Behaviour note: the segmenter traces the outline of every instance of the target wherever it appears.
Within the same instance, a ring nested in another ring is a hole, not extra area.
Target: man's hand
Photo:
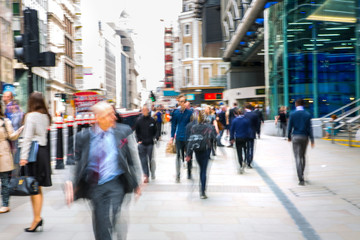
[[[190,156],[186,156],[185,159],[185,161],[189,162],[191,159],[191,157]]]
[[[315,147],[315,143],[313,141],[311,144],[312,149],[313,148]]]
[[[142,144],[142,141],[139,141],[138,144]]]
[[[142,193],[141,188],[139,185],[137,188],[136,187],[134,191],[135,195],[135,201],[139,201],[138,200],[140,197]]]
[[[64,187],[65,185],[65,197],[67,205],[70,206],[70,205],[74,200],[74,198],[73,185],[71,181],[66,181]]]
[[[288,138],[288,142],[291,142],[291,140],[292,139]]]
[[[29,162],[25,159],[21,159],[19,163],[20,166],[24,166]]]
[[[169,144],[173,144],[173,138],[170,138],[169,142],[171,143]]]
[[[229,142],[232,144],[234,144],[235,140],[234,139]]]

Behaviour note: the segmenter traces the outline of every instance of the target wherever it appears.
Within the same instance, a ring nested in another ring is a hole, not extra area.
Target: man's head
[[[233,102],[233,106],[236,107],[239,105],[235,102],[234,104]]]
[[[178,98],[178,103],[182,110],[184,110],[185,109],[185,105],[186,99],[184,95],[179,95]]]
[[[13,96],[12,92],[8,91],[7,91],[3,93],[3,101],[5,104],[6,105],[10,102],[12,101],[13,97]]]
[[[296,108],[298,106],[304,106],[304,100],[302,99],[297,99],[295,103]]]
[[[145,104],[142,109],[142,112],[143,116],[147,117],[148,115],[149,117],[149,109]]]
[[[245,107],[246,109],[251,110],[253,109],[253,106],[250,104],[246,104]]]
[[[105,101],[101,101],[92,106],[92,108],[91,108],[95,116],[96,121],[100,128],[105,131],[114,126],[116,118],[114,109],[113,108],[110,104]]]
[[[186,109],[190,109],[191,107],[191,103],[188,101],[185,102],[185,107]]]

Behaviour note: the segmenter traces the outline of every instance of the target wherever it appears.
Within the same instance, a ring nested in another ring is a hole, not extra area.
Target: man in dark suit
[[[304,110],[304,99],[299,99],[295,101],[296,111],[292,112],[290,115],[288,123],[288,142],[292,141],[293,145],[293,150],[295,157],[297,173],[299,181],[299,185],[303,186],[305,183],[304,176],[304,172],[306,161],[305,157],[306,153],[307,146],[310,138],[312,148],[314,145],[314,140],[311,122],[311,114]]]
[[[259,105],[255,105],[255,109],[254,111],[258,116],[258,123],[256,132],[258,136],[258,138],[260,138],[261,128],[261,124],[265,123],[264,122],[264,120],[262,112],[260,108],[259,109]]]
[[[251,104],[247,104],[245,107],[245,112],[244,116],[250,121],[250,128],[249,137],[246,143],[247,159],[247,164],[248,168],[252,168],[252,164],[254,151],[254,143],[255,141],[257,128],[259,119],[257,114],[256,113],[251,110],[253,110],[253,106]]]
[[[79,132],[76,137],[75,158],[77,164],[73,182],[67,181],[65,185],[66,193],[66,198],[68,205],[74,200],[82,198],[91,200],[92,206],[93,229],[96,240],[112,240],[113,231],[117,233],[119,239],[123,237],[125,233],[120,231],[121,226],[118,218],[124,197],[126,193],[135,192],[139,197],[140,193],[141,176],[142,176],[135,138],[130,127],[126,125],[114,123],[116,119],[114,110],[111,105],[105,102],[99,102],[92,107],[96,120],[96,124],[92,127]]]

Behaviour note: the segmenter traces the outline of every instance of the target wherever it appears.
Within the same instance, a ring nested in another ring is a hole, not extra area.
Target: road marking
[[[295,206],[284,193],[277,185],[261,167],[255,165],[255,169],[270,188],[287,211],[292,218],[304,237],[305,239],[312,240],[319,240],[321,239],[319,235],[318,235],[311,225]]]

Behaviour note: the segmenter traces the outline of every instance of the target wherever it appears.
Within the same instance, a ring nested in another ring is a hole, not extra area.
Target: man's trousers
[[[155,178],[156,163],[154,159],[153,158],[153,144],[146,145],[142,144],[140,144],[138,145],[139,157],[141,161],[143,172],[146,177],[149,177],[149,164],[150,166],[151,176]]]
[[[304,172],[306,161],[305,156],[307,147],[309,140],[307,136],[297,135],[293,135],[292,138],[293,150],[295,158],[296,164],[297,173],[299,181],[304,181]]]

